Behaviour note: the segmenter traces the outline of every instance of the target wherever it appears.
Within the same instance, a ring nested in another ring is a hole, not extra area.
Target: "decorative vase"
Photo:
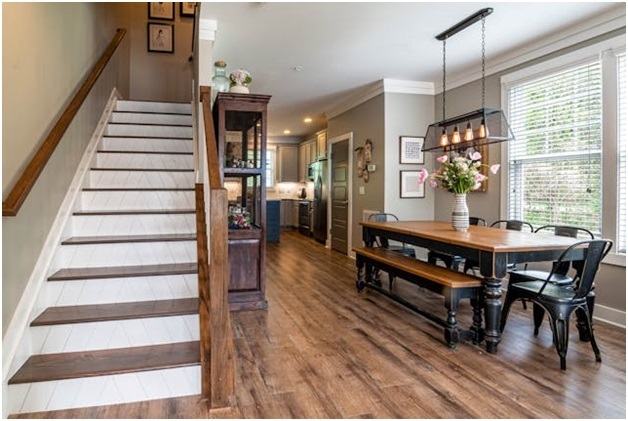
[[[457,231],[466,232],[469,226],[469,213],[466,201],[467,194],[454,194],[454,202],[452,208],[452,227]]]
[[[248,94],[249,92],[249,88],[246,86],[239,84],[235,84],[229,88],[229,92],[234,93]]]
[[[228,92],[231,82],[226,75],[226,68],[227,64],[223,61],[216,61],[214,65],[214,75],[212,78],[212,103],[216,96],[218,92]]]

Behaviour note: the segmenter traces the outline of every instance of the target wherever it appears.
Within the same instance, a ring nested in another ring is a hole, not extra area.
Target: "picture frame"
[[[180,16],[183,17],[194,17],[195,15],[195,10],[196,2],[180,2]]]
[[[424,164],[424,154],[422,150],[425,138],[417,136],[400,136],[399,139],[400,143],[399,150],[400,151],[399,160],[400,164]]]
[[[420,174],[420,171],[410,170],[407,171],[403,170],[400,173],[400,198],[425,198],[425,188],[424,183],[420,183],[418,182]]]
[[[174,25],[172,24],[153,23],[149,22],[147,25],[147,46],[148,52],[170,53],[174,53]]]
[[[174,20],[174,2],[148,2],[148,19]]]

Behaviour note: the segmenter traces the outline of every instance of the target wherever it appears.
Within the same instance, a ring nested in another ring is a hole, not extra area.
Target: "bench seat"
[[[483,301],[483,283],[481,279],[473,276],[441,267],[393,252],[385,248],[377,247],[362,247],[352,249],[356,254],[356,263],[358,270],[358,277],[356,285],[359,292],[365,288],[374,289],[433,321],[438,323],[445,327],[445,340],[451,348],[455,348],[460,339],[472,338],[474,343],[478,343],[483,339],[482,320],[481,312]],[[416,306],[393,293],[392,286],[387,290],[381,287],[379,280],[379,271],[385,271],[391,276],[397,277],[437,293],[445,297],[445,305],[448,319],[444,320]],[[474,310],[473,325],[469,331],[461,331],[458,327],[456,319],[460,299],[469,298]]]

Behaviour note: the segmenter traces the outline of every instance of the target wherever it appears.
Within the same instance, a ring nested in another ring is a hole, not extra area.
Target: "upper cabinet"
[[[317,132],[316,135],[317,157],[317,159],[327,158],[327,134],[326,130],[322,130],[324,131]]]
[[[279,145],[277,148],[278,173],[277,178],[278,182],[296,182],[300,181],[298,162],[299,152],[299,147],[295,145]]]

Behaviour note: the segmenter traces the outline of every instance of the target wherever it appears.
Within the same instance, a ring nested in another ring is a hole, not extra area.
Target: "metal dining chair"
[[[556,263],[555,267],[544,280],[537,280],[520,282],[509,285],[502,311],[500,325],[500,331],[504,331],[511,305],[515,300],[529,301],[548,312],[555,346],[560,358],[560,365],[562,370],[566,370],[566,356],[569,338],[569,321],[571,314],[575,311],[580,313],[584,320],[584,328],[587,332],[597,362],[601,362],[600,352],[595,340],[592,324],[592,319],[588,308],[587,297],[592,287],[601,262],[611,249],[613,243],[609,240],[586,240],[575,243],[562,253]],[[584,252],[581,275],[579,282],[569,285],[558,285],[551,281],[557,270],[565,262],[571,261],[579,257],[577,253]],[[539,332],[535,330],[535,336]]]
[[[459,266],[466,260],[462,257],[458,256],[440,252],[429,250],[427,258],[429,263],[436,264],[437,260],[441,260],[447,268],[457,271],[459,270]],[[476,217],[469,217],[469,225],[473,225],[478,226],[478,225],[485,226],[487,225],[486,221],[482,218]]]

